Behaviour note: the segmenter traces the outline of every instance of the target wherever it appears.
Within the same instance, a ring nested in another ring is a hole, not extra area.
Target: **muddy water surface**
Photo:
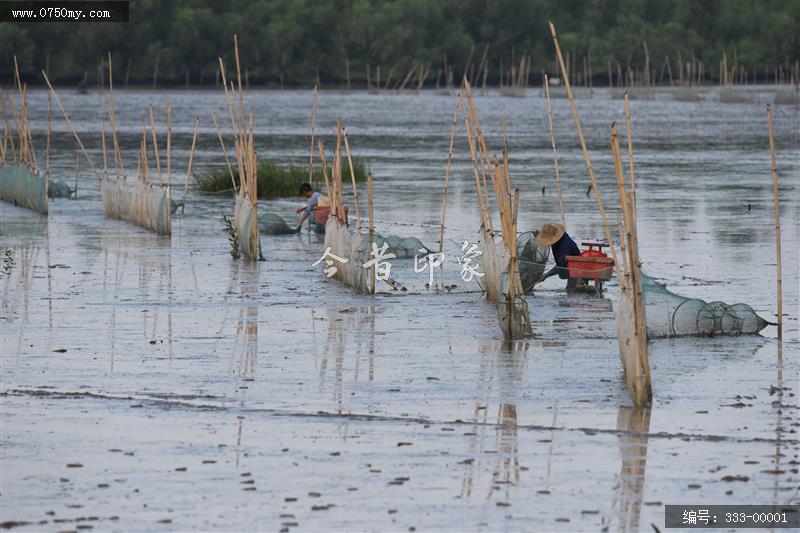
[[[2,477],[0,485],[2,520],[25,530],[93,528],[123,530],[249,529],[448,530],[645,530],[662,525],[664,503],[796,503],[798,479],[798,175],[800,116],[796,108],[777,106],[775,116],[783,217],[784,341],[778,344],[774,326],[755,337],[663,339],[649,344],[655,397],[652,410],[634,412],[624,389],[613,321],[618,286],[611,281],[603,298],[564,295],[561,280],[549,279],[527,298],[535,337],[504,343],[493,308],[483,302],[476,284],[461,281],[454,257],[464,239],[476,240],[478,219],[466,142],[459,135],[448,203],[445,279],[458,287],[440,294],[425,289],[426,273],[414,273],[412,260],[393,261],[392,275],[409,290],[360,297],[311,266],[324,252],[319,236],[263,237],[266,262],[251,265],[232,260],[220,218],[234,209],[231,197],[188,194],[185,213],[174,220],[170,239],[103,217],[97,182],[85,160],[79,165],[79,200],[52,200],[48,217],[1,204],[2,247],[13,251],[2,281]],[[642,267],[677,293],[696,298],[748,303],[767,319],[775,319],[773,219],[764,107],[772,94],[764,89],[748,104],[695,103],[673,102],[667,93],[632,104]],[[436,242],[453,98],[439,95],[373,95],[322,91],[319,98],[319,130],[329,146],[336,117],[344,119],[355,156],[363,158],[375,175],[377,231]],[[513,182],[522,191],[520,229],[559,220],[544,100],[533,90],[527,99],[481,96],[476,102],[489,143],[500,150],[504,120],[508,126]],[[181,192],[194,115],[202,119],[195,168],[199,174],[224,165],[209,113],[225,121],[225,97],[217,92],[117,92],[119,130],[126,170],[134,169],[144,105],[175,106],[173,169]],[[259,157],[297,165],[307,162],[310,93],[254,91],[247,96],[254,109]],[[603,236],[566,100],[553,101],[568,229],[580,241]],[[624,120],[622,103],[597,90],[593,98],[577,101],[609,213],[618,213],[609,148],[609,124]],[[62,92],[61,97],[96,165],[102,169],[99,132],[100,96]],[[65,123],[55,120],[52,165],[55,176],[74,181],[76,148]],[[44,147],[47,95],[33,91],[30,101],[35,144]],[[260,201],[259,208],[292,219],[297,200]]]

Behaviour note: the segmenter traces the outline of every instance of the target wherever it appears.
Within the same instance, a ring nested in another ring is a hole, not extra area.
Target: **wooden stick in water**
[[[190,154],[188,163],[186,176],[184,186],[184,202],[188,191],[189,181],[191,173],[192,168],[193,158],[195,151],[196,141],[198,132],[199,122],[199,115],[195,121],[193,132],[193,136]],[[226,161],[227,159],[227,153],[226,155]]]
[[[623,230],[623,223],[620,215],[617,215],[617,223],[619,235],[620,243],[620,252],[623,259],[623,266],[622,270],[626,278],[630,275],[630,268],[628,264],[627,255]],[[627,289],[627,283],[626,279],[619,278],[620,287],[623,291]]]
[[[140,175],[140,179],[145,183],[149,183],[149,167],[147,153],[147,124],[146,111],[143,114],[143,135],[141,145],[141,156],[142,161],[141,166],[142,171]]]
[[[464,118],[466,135],[473,165],[473,171],[478,199],[480,220],[482,228],[490,229],[486,217],[486,209],[484,205],[484,200],[478,168],[477,150],[475,142],[472,135],[472,126],[469,121],[466,107],[461,96],[461,106]]]
[[[233,189],[236,194],[237,188],[232,168],[220,129],[219,128],[214,112],[211,113],[212,118],[215,128],[226,162],[227,167],[230,175]]]
[[[108,62],[109,96],[109,117],[112,134],[112,139],[117,176],[124,175],[124,168],[122,163],[121,152],[119,145],[116,131],[115,110],[115,105],[113,93],[113,74],[111,54],[109,50],[108,55]]]
[[[153,107],[151,104],[149,107],[149,111],[151,128],[153,145],[153,149],[155,156],[156,166],[159,177],[159,181],[161,181],[162,175],[161,168],[159,151],[157,141],[157,134],[154,119],[154,112]]]
[[[592,188],[594,192],[611,253],[613,258],[618,279],[620,276],[620,271],[615,249],[611,235],[610,229],[605,212],[597,181],[594,174],[580,121],[574,101],[569,78],[566,71],[566,67],[561,52],[556,33],[555,27],[550,21],[549,25],[551,34],[555,47],[573,117],[579,136],[581,146],[584,156],[584,161],[592,183]]]
[[[0,156],[5,164],[6,160],[7,162],[8,140],[10,135],[6,110],[6,97],[4,91],[0,87],[0,111],[2,115],[3,123],[3,134],[2,143],[0,143]],[[12,140],[12,149],[13,147],[13,138]]]
[[[166,154],[167,158],[166,162],[166,166],[168,185],[170,186],[172,185],[171,174],[171,145],[172,123],[172,104],[169,100],[167,107],[167,135]]]
[[[346,151],[346,155],[349,167],[353,190],[356,213],[356,232],[360,231],[361,227],[361,223],[359,207],[359,199],[353,165],[349,145],[346,128],[342,128],[342,134]]]
[[[369,240],[373,241],[374,229],[373,205],[372,175],[370,171],[367,176],[368,213],[368,224]],[[374,263],[370,272],[370,292],[374,294],[375,290],[376,274],[377,262]]]
[[[104,125],[104,121],[101,117],[100,126],[101,124],[101,137],[103,157],[104,171],[103,175],[107,180],[108,176],[108,166],[106,145],[106,141]]]
[[[772,113],[771,106],[768,104],[766,108],[767,112],[768,130],[770,150],[772,185],[775,218],[776,252],[776,268],[777,308],[778,338],[782,340],[782,279],[781,256],[781,228],[779,198],[778,177],[772,123]]]
[[[51,94],[48,92],[47,119],[48,128],[47,131],[47,145],[46,150],[45,173],[45,180],[49,180],[50,170],[50,160],[51,138]]]
[[[61,103],[60,99],[58,96],[44,71],[42,73],[51,93],[54,97],[58,106],[62,113],[73,134],[74,137],[78,143],[84,156],[89,163],[96,177],[100,179],[96,169],[92,161],[89,157],[77,133]]]
[[[556,147],[552,117],[551,102],[549,91],[549,82],[547,74],[544,74],[544,82],[546,98],[547,102],[548,122],[549,131],[552,145],[554,166],[555,170],[556,186],[560,210],[561,224],[566,228],[563,199],[560,184],[560,176],[557,152]]]
[[[633,217],[636,218],[636,192],[633,155],[632,150],[632,131],[631,116],[629,106],[629,98],[627,90],[624,95],[624,99],[626,118],[627,142],[628,149],[629,169],[630,180],[631,186],[630,186],[632,195],[634,200],[633,205]]]
[[[334,197],[329,177],[327,164],[326,160],[324,156],[324,147],[322,141],[318,140],[318,144],[319,156],[322,169],[323,178],[325,182],[326,189],[328,197],[331,202],[331,211],[335,213],[334,204]]]
[[[309,160],[309,176],[308,180],[313,189],[313,160],[314,148],[315,130],[316,122],[317,100],[317,86],[315,85],[313,90],[312,103],[311,132],[311,136]]]
[[[456,123],[458,107],[461,101],[461,93],[459,90],[457,97],[452,116],[451,133],[448,152],[448,158],[444,182],[444,190],[440,221],[439,253],[443,251],[443,244],[445,224],[445,219],[447,204],[449,179],[452,166],[452,156],[456,130]]]

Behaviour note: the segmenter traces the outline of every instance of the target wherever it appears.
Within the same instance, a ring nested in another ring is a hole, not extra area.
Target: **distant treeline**
[[[602,86],[619,72],[642,71],[648,63],[650,83],[665,79],[665,72],[677,78],[686,66],[710,81],[720,80],[721,58],[726,54],[727,68],[761,81],[771,79],[781,68],[788,79],[800,54],[800,1],[751,0],[514,0],[408,0],[402,1],[358,0],[182,0],[131,0],[129,23],[0,23],[0,81],[7,83],[12,75],[12,57],[16,54],[26,79],[33,84],[42,82],[41,70],[46,69],[52,81],[62,84],[97,84],[103,59],[109,50],[113,55],[115,85],[213,85],[217,81],[218,55],[233,69],[232,34],[239,36],[243,72],[252,86],[309,86],[318,80],[322,86],[365,86],[368,68],[373,85],[380,67],[382,86],[397,87],[407,75],[414,86],[423,78],[425,85],[444,84],[449,70],[456,83],[465,73],[482,82],[482,60],[488,83],[494,85],[509,77],[512,63],[518,73],[520,60],[530,61],[525,69],[533,83],[543,71],[554,72],[554,53],[546,22],[552,19],[558,30],[562,50],[569,55],[576,74],[592,71],[590,80]]]

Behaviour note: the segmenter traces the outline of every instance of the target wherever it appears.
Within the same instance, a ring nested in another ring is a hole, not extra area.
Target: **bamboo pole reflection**
[[[238,346],[238,364],[237,373],[240,377],[253,378],[257,369],[258,347],[258,309],[255,298],[258,288],[259,262],[237,262],[236,266],[239,274],[240,292],[241,299],[249,301],[248,305],[240,307],[236,330],[236,346]]]
[[[506,502],[511,497],[510,489],[520,483],[521,468],[519,459],[518,438],[518,421],[516,400],[524,372],[525,358],[531,344],[524,340],[500,341],[483,346],[478,374],[478,391],[473,417],[473,428],[469,435],[468,457],[462,461],[463,471],[459,498],[469,498],[477,487],[482,487],[485,478],[487,501],[504,489],[503,495]],[[489,450],[492,426],[488,422],[490,404],[495,397],[499,402],[496,422],[494,426],[494,446]],[[482,458],[488,452],[495,460],[484,465]],[[491,473],[484,478],[486,470]]]
[[[319,392],[325,391],[329,362],[331,358],[334,366],[333,391],[334,410],[338,414],[343,414],[345,410],[343,403],[343,394],[345,377],[346,355],[352,354],[353,382],[358,383],[361,361],[366,356],[368,368],[368,381],[373,381],[374,377],[375,339],[375,330],[376,310],[374,306],[356,308],[328,309],[328,328],[326,342],[317,368],[319,375]]]
[[[618,439],[622,458],[617,492],[614,503],[614,507],[618,515],[619,523],[618,530],[622,532],[639,531],[639,525],[644,487],[651,409],[638,409],[631,407],[619,407],[617,422],[617,429],[620,433]]]

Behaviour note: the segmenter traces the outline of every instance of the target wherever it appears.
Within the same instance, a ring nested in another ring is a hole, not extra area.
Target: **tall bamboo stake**
[[[48,126],[47,133],[47,146],[46,150],[45,173],[45,180],[49,180],[50,170],[50,158],[51,136],[51,94],[48,92],[47,119]]]
[[[467,106],[462,103],[462,108],[464,119],[467,140],[473,165],[473,171],[476,187],[476,192],[478,197],[479,207],[479,212],[481,227],[491,231],[491,219],[486,217],[486,207],[484,203],[484,195],[482,191],[481,182],[478,168],[481,163],[478,162],[477,149],[473,134],[472,126],[469,121],[467,111]]]
[[[561,222],[562,226],[566,227],[565,218],[563,199],[560,184],[560,176],[557,152],[556,147],[552,117],[551,102],[549,91],[549,82],[547,74],[544,74],[544,84],[547,103],[548,121],[548,126],[550,134],[555,172],[556,186],[558,196],[560,211]]]
[[[368,229],[370,242],[373,241],[374,230],[373,201],[372,178],[371,172],[369,172],[367,176],[368,213]],[[370,272],[370,293],[375,294],[376,274],[377,262],[374,262]]]
[[[335,213],[336,211],[335,198],[331,187],[331,183],[329,177],[327,164],[326,160],[324,156],[324,147],[322,141],[318,140],[318,151],[321,165],[322,169],[323,178],[325,183],[327,194],[330,199],[331,203],[331,212]]]
[[[768,128],[770,150],[772,185],[775,220],[776,250],[776,262],[777,316],[778,338],[782,340],[782,279],[781,256],[781,229],[779,199],[778,179],[776,159],[772,126],[772,114],[771,107],[768,103],[766,109],[767,110]]]
[[[551,21],[549,24],[551,34],[556,50],[573,117],[575,123],[584,157],[584,161],[592,183],[592,188],[594,192],[611,253],[615,264],[615,268],[618,279],[620,278],[620,270],[615,251],[609,225],[606,216],[597,181],[595,177],[576,107],[573,97],[569,79],[558,42],[555,27]]]
[[[109,119],[112,132],[112,140],[117,176],[124,175],[124,168],[122,162],[121,152],[117,137],[115,115],[115,103],[113,93],[113,78],[112,59],[110,51],[108,53],[108,72],[109,86]]]
[[[235,194],[237,191],[237,187],[232,168],[220,129],[214,112],[211,113],[212,118],[215,128],[225,159],[227,167],[228,168],[232,184],[232,187]]]
[[[170,186],[172,185],[171,174],[171,146],[172,124],[172,104],[169,100],[167,107],[167,135],[166,154],[167,158],[166,162],[166,166],[168,185]]]
[[[161,180],[162,176],[160,158],[158,145],[157,140],[157,136],[155,124],[154,119],[154,113],[153,106],[149,105],[149,111],[152,137],[153,150],[155,155],[156,166],[159,177],[159,183]]]
[[[611,146],[614,159],[616,181],[619,189],[622,210],[626,228],[628,263],[630,271],[627,275],[629,283],[626,288],[633,290],[631,297],[633,302],[634,318],[634,336],[638,358],[634,367],[634,385],[633,398],[636,406],[641,407],[652,400],[652,391],[647,343],[644,304],[641,283],[641,279],[636,222],[633,216],[633,195],[626,190],[618,139],[615,124],[611,126]]]
[[[84,156],[89,163],[96,177],[99,179],[97,171],[92,161],[89,157],[65,110],[64,109],[58,96],[44,71],[42,71],[45,80],[51,92],[55,99],[57,104],[63,115],[72,132],[74,137],[78,143]]]
[[[617,215],[617,224],[619,235],[620,250],[620,254],[623,260],[623,265],[622,270],[624,273],[626,278],[628,277],[630,270],[628,262],[627,253],[625,243],[625,238],[623,232],[623,223],[621,219],[620,215]],[[620,285],[621,289],[624,290],[628,289],[626,280],[622,278]]]
[[[312,103],[311,130],[311,135],[309,159],[309,172],[308,170],[309,177],[308,179],[313,189],[313,164],[314,144],[316,120],[317,102],[317,86],[315,85],[313,90]],[[349,72],[349,65],[348,70]],[[309,223],[310,225],[310,218]]]
[[[453,111],[451,129],[451,134],[448,151],[448,158],[444,182],[444,191],[441,211],[440,224],[439,252],[441,253],[443,249],[445,222],[447,203],[449,179],[452,166],[452,156],[456,130],[457,111],[462,99],[461,93],[459,90],[457,97],[456,103]]]
[[[634,199],[633,206],[633,212],[632,214],[635,220],[637,215],[636,210],[636,189],[635,182],[634,163],[632,149],[632,127],[631,116],[629,106],[629,98],[627,90],[624,95],[624,100],[626,119],[627,142],[629,165],[629,171],[631,186],[631,193]]]
[[[101,117],[100,126],[101,124],[101,139],[103,156],[104,172],[103,176],[107,179],[108,177],[108,164],[107,157],[106,142],[104,125],[104,121]]]
[[[195,121],[193,136],[190,154],[188,163],[186,176],[184,186],[184,200],[187,195],[190,177],[192,168],[193,158],[195,151],[196,141],[198,132],[199,122],[199,115]],[[227,153],[226,158],[227,160]]]
[[[343,127],[342,131],[348,164],[350,169],[356,213],[356,231],[359,232],[361,228],[361,222],[359,208],[359,199],[351,156],[346,129]]]
[[[8,142],[10,135],[6,110],[6,97],[4,91],[0,87],[0,112],[2,113],[3,125],[3,136],[0,153],[4,162],[8,159]],[[13,150],[13,137],[11,143]],[[16,159],[15,152],[14,150],[14,159]]]

